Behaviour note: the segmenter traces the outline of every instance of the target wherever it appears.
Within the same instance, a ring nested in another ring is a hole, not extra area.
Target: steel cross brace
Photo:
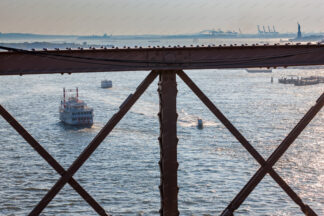
[[[24,126],[20,125],[18,121],[12,116],[0,105],[0,113],[3,118],[27,141],[34,149],[34,150],[38,152],[41,157],[46,161],[47,161],[50,166],[58,172],[61,176],[65,174],[66,172],[64,168],[41,146],[23,127]],[[106,216],[108,215],[102,207],[92,198],[90,194],[87,193],[82,187],[75,179],[71,178],[68,183],[70,184],[75,191],[79,193],[79,194],[97,213],[102,216]]]
[[[263,158],[254,148],[244,137],[218,109],[209,99],[183,71],[176,72],[179,76],[200,99],[210,110],[224,125],[232,134],[243,146],[258,162],[261,166],[265,166],[266,162]],[[305,205],[299,197],[289,186],[272,168],[272,165],[267,171],[270,175],[298,206],[299,205],[302,211],[307,215],[317,215],[308,205]],[[227,208],[222,215],[233,215],[234,210],[230,211]],[[238,208],[239,204],[238,206],[235,208]],[[323,99],[323,94],[322,97]],[[306,127],[307,123],[305,126]]]
[[[112,117],[96,136],[85,149],[76,160],[75,160],[67,171],[58,168],[60,165],[45,151],[41,151],[44,150],[40,145],[35,145],[34,149],[38,149],[42,152],[41,156],[42,155],[46,161],[52,161],[48,163],[55,165],[55,169],[59,169],[58,171],[61,175],[61,177],[56,183],[48,192],[32,211],[30,212],[29,216],[34,216],[39,215],[42,211],[62,188],[63,188],[66,183],[72,182],[71,186],[73,187],[78,182],[73,183],[73,179],[72,177],[91,155],[117,124],[124,116],[135,103],[157,76],[159,72],[152,71],[142,82],[137,88],[135,92],[128,97],[120,107],[119,111],[115,114]],[[86,196],[86,190],[76,189],[81,195],[83,198],[85,195],[85,200],[90,204],[88,200],[94,201],[90,196]],[[27,131],[23,130],[21,135],[26,139],[33,138],[27,135]],[[103,213],[99,215],[107,215],[102,208],[98,205],[97,213],[101,212]],[[4,109],[1,109],[1,115],[5,116]],[[9,119],[9,123],[12,122],[10,118]],[[32,142],[34,144],[38,142]]]
[[[223,212],[222,216],[232,215],[235,210],[239,207],[258,184],[271,169],[299,135],[310,122],[316,115],[320,111],[324,104],[324,93],[323,93],[316,102],[316,104],[312,107],[309,110],[282,142],[278,147],[270,156],[267,160],[265,164],[259,168],[259,169],[243,188],[239,193]],[[316,213],[309,208],[304,212],[307,215],[316,215]]]

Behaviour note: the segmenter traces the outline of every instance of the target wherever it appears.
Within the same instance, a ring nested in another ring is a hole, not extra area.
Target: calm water
[[[55,158],[66,170],[116,111],[127,96],[133,91],[149,72],[123,72],[121,73],[103,73],[60,75],[39,75],[0,77],[0,102]],[[159,135],[157,81],[155,81],[120,123],[116,127],[74,177],[108,212],[114,215],[157,215],[160,208],[159,186],[160,176],[158,164],[160,151],[157,139]],[[179,139],[178,152],[179,170],[178,174],[179,196],[179,208],[181,215],[219,215],[259,167],[255,161],[178,77],[178,135]],[[204,70],[186,71],[189,75],[264,157],[268,157],[313,104],[324,90],[324,84],[299,87],[278,84],[276,79],[282,75],[303,75],[324,74],[322,70],[306,70],[280,69],[271,74],[250,74],[242,70]],[[0,117],[0,215],[26,215],[56,182],[60,176]],[[302,198],[305,203],[310,205],[319,215],[324,215],[324,111],[322,110],[315,118],[276,165],[275,169]],[[238,215],[303,215],[298,207],[269,176],[266,176],[254,191],[237,211]],[[94,124],[92,128],[80,129],[66,126],[59,121],[58,109],[63,87],[71,88],[79,87],[81,96],[94,110]],[[46,215],[97,215],[67,184],[43,212]],[[114,85],[113,89],[100,89],[100,81],[104,79],[111,79]],[[196,128],[196,117],[202,117],[205,127],[202,131]],[[270,83],[270,76],[275,76],[275,83]]]

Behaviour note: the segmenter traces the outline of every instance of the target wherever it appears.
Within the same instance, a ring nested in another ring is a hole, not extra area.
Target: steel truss
[[[159,140],[161,152],[161,159],[159,163],[161,174],[161,183],[160,187],[161,201],[161,205],[160,214],[164,216],[175,216],[179,215],[178,206],[178,197],[177,172],[178,168],[177,155],[177,145],[178,141],[176,124],[178,116],[176,110],[176,97],[177,93],[176,74],[181,78],[198,97],[254,158],[260,165],[259,169],[222,213],[221,216],[228,216],[233,215],[235,210],[239,207],[267,173],[268,173],[288,195],[301,209],[304,214],[308,216],[312,216],[317,215],[308,205],[304,204],[302,200],[282,178],[272,168],[279,159],[320,110],[324,104],[324,92],[316,102],[282,142],[269,158],[265,160],[245,138],[197,86],[182,70],[161,70],[149,72],[149,74],[137,88],[134,94],[130,94],[120,107],[119,111],[115,114],[112,117],[66,171],[5,109],[0,104],[0,114],[48,163],[61,176],[54,185],[28,215],[39,215],[66,184],[69,183],[92,208],[100,215],[109,215],[73,177],[73,176],[92,154],[135,103],[157,76],[159,76],[159,86],[158,90],[160,101],[160,111],[158,115],[160,123],[160,135]]]

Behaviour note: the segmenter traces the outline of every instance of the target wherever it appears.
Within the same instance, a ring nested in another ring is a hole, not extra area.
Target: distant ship
[[[71,89],[67,90],[63,87],[63,98],[61,101],[60,107],[59,108],[60,120],[65,123],[71,125],[85,126],[89,126],[93,125],[93,108],[88,107],[86,103],[84,101],[80,100],[79,101],[78,92],[78,88],[75,89],[76,95],[74,96],[67,96],[67,93],[73,92],[75,91]]]
[[[102,80],[101,83],[101,88],[112,88],[112,81],[110,80]]]
[[[102,40],[109,39],[111,38],[111,34],[110,36],[106,34],[102,35],[103,36],[96,35],[80,36],[76,39],[80,40]]]
[[[264,69],[252,68],[251,69],[247,69],[245,70],[249,73],[272,73],[272,69]]]

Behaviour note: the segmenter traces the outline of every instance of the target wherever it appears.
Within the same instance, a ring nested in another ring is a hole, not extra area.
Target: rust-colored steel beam
[[[69,168],[48,192],[32,211],[30,212],[29,216],[34,216],[39,215],[42,211],[56,195],[72,177],[78,170],[86,161],[113,129],[135,103],[138,99],[145,91],[157,76],[159,74],[153,70],[143,81],[137,88],[135,92],[128,97],[120,107],[119,111],[115,114],[112,117],[96,136],[79,156],[72,164]]]
[[[223,124],[231,133],[242,145],[255,159],[262,167],[266,162],[264,159],[248,141],[239,131],[224,115],[210,100],[199,88],[183,71],[176,72],[179,76],[189,87],[197,96],[209,109]],[[296,204],[300,206],[301,210],[307,215],[308,213],[313,211],[308,205],[304,204],[300,197],[296,194],[288,184],[278,175],[276,171],[271,168],[269,171],[270,176],[275,180],[278,184],[289,196]]]
[[[228,216],[232,215],[235,210],[239,207],[259,183],[275,164],[285,152],[299,135],[316,115],[320,111],[324,104],[324,93],[323,93],[316,102],[316,104],[312,107],[310,109],[287,136],[278,147],[270,156],[267,160],[265,164],[258,169],[258,170],[243,188],[233,200],[227,207],[222,214],[222,216]],[[318,215],[312,211],[305,214],[307,215],[314,216]]]
[[[160,135],[159,139],[160,147],[160,158],[161,158],[159,162],[161,174],[161,183],[160,187],[161,203],[160,216],[179,216],[178,205],[178,198],[177,173],[178,168],[177,155],[177,145],[178,141],[177,134],[177,119],[178,115],[176,111],[176,98],[177,92],[176,75],[176,71],[165,71],[160,73],[159,80],[159,87],[158,89],[160,101],[160,110],[159,114],[160,126]]]
[[[280,67],[293,66],[316,65],[324,65],[324,45],[316,44],[318,45],[282,45],[260,46],[238,46],[216,47],[183,47],[161,48],[139,48],[119,49],[75,50],[29,51],[14,49],[8,49],[12,51],[0,52],[0,75],[44,74],[59,73],[94,72],[123,71],[156,70],[204,69],[240,68],[257,67]]]
[[[17,120],[0,105],[0,115],[19,133],[25,140],[28,143],[34,148],[34,150],[38,152],[44,160],[48,162],[48,164],[52,166],[60,175],[64,175],[66,172],[62,166],[39,144],[24,128]],[[80,195],[99,215],[103,216],[107,216],[110,214],[107,214],[103,208],[92,198],[90,194],[88,194],[86,190],[80,185],[78,183],[74,178],[71,178],[68,183],[70,184],[72,188],[80,194]]]

